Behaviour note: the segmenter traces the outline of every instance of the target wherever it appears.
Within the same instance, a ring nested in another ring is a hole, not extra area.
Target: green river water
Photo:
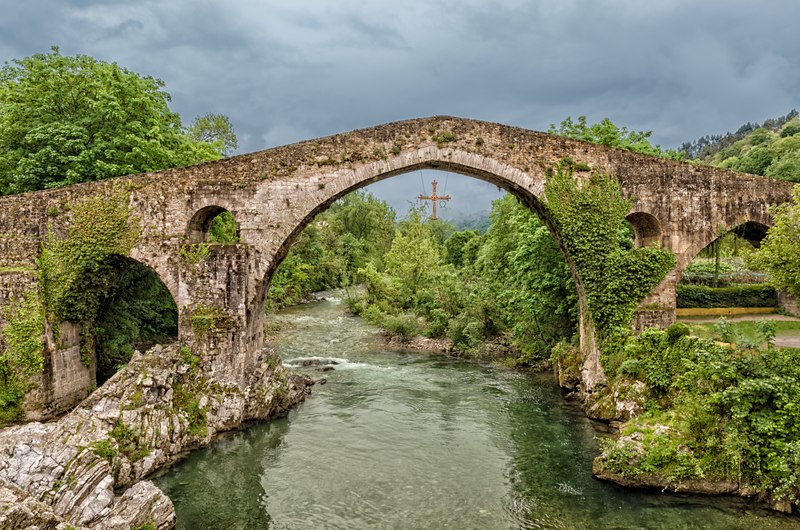
[[[276,346],[286,364],[317,379],[326,378],[328,383],[315,385],[307,401],[283,419],[227,434],[205,449],[196,451],[154,480],[174,500],[180,529],[502,529],[527,528],[584,529],[800,529],[800,519],[767,512],[739,500],[627,491],[593,479],[589,469],[597,447],[595,428],[576,407],[564,401],[550,375],[530,376],[513,371],[416,352],[401,352],[384,349],[376,329],[360,319],[345,315],[343,303],[333,300],[291,308],[273,317],[283,328]],[[301,364],[305,358],[336,362],[335,370],[322,373]]]

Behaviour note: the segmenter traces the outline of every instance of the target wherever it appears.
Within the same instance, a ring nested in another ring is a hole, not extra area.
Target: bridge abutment
[[[223,381],[243,387],[251,370],[255,353],[263,347],[262,317],[248,305],[253,298],[255,261],[252,247],[245,244],[206,246],[208,254],[195,262],[182,258],[180,274],[178,302],[179,318],[179,340],[190,348],[193,354],[199,357],[203,373],[219,381]]]
[[[652,293],[642,301],[636,311],[632,320],[631,327],[636,332],[640,332],[649,327],[664,329],[676,322],[676,297],[677,269],[672,269]]]

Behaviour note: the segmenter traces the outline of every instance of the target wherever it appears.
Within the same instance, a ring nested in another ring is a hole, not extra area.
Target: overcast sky
[[[494,121],[541,131],[568,116],[586,115],[592,123],[606,117],[633,130],[652,130],[654,142],[668,148],[707,134],[734,130],[743,123],[781,115],[800,105],[800,3],[796,0],[458,0],[335,0],[236,0],[0,0],[0,60],[11,60],[59,46],[64,54],[85,53],[164,80],[184,123],[207,111],[229,115],[245,152],[402,119],[443,114]],[[481,209],[496,189],[451,177],[446,191],[453,196],[453,209]],[[383,182],[379,192],[400,206],[399,197],[421,193],[418,174]]]

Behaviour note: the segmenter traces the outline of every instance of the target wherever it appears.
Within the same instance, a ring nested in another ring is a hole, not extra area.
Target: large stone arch
[[[255,308],[252,312],[253,318],[260,319],[263,314],[265,297],[273,274],[300,232],[320,213],[325,210],[338,199],[370,184],[402,174],[422,169],[433,169],[450,171],[479,179],[497,185],[515,196],[541,219],[550,230],[563,253],[572,273],[579,299],[579,325],[581,349],[585,357],[583,374],[587,392],[605,380],[596,345],[594,325],[588,316],[586,300],[582,285],[567,251],[540,198],[544,193],[546,177],[544,166],[535,166],[525,171],[504,162],[488,157],[455,149],[430,146],[420,149],[403,153],[390,159],[366,164],[356,169],[338,169],[318,175],[319,181],[316,190],[302,208],[295,208],[295,218],[286,224],[279,233],[276,247],[265,252],[271,259],[260,281]]]
[[[706,248],[718,239],[731,232],[735,232],[743,237],[757,247],[765,236],[772,222],[768,214],[759,212],[750,212],[732,222],[723,221],[711,227],[697,236],[684,254],[680,258],[676,269],[679,278],[689,264],[693,260]]]
[[[321,186],[304,206],[297,209],[295,220],[286,225],[279,235],[279,241],[263,280],[261,296],[265,294],[271,275],[285,256],[298,234],[320,213],[328,208],[337,200],[352,192],[374,183],[406,173],[424,169],[434,169],[458,173],[492,183],[512,193],[541,218],[553,230],[552,225],[539,199],[544,192],[545,175],[543,171],[528,173],[509,165],[487,157],[456,150],[429,147],[412,152],[406,153],[384,162],[367,164],[345,175],[335,171],[330,177],[334,184]]]

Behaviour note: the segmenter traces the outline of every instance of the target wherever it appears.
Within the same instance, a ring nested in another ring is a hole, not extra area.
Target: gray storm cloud
[[[798,106],[800,87],[800,41],[797,37],[800,3],[790,0],[741,1],[531,0],[508,1],[436,0],[398,2],[342,0],[260,1],[183,0],[151,1],[33,0],[29,2],[8,2],[0,19],[0,57],[6,61],[59,46],[64,54],[85,53],[164,80],[173,98],[173,108],[188,122],[207,111],[229,115],[245,152],[406,118],[445,114],[481,119],[541,130],[569,115],[587,115],[592,122],[606,117],[633,130],[654,130],[653,140],[667,148],[703,135],[733,130],[743,123],[783,114]],[[494,187],[463,183],[464,203],[475,204]],[[419,182],[406,190],[411,198],[418,194]]]

